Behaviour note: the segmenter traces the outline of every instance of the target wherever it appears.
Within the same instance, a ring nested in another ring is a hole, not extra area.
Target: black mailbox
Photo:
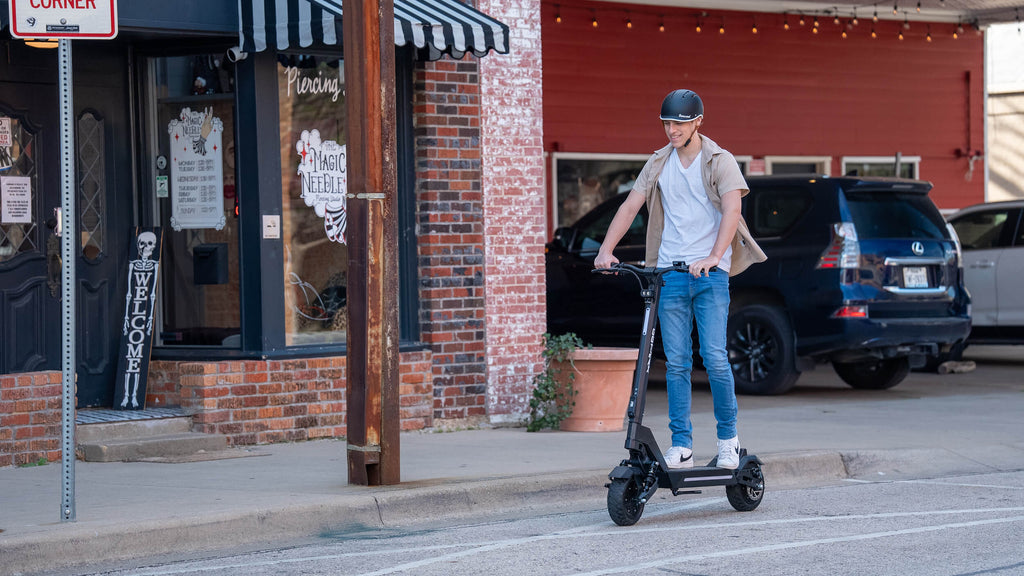
[[[198,245],[193,248],[193,267],[194,283],[198,285],[225,284],[229,282],[228,259],[228,243],[211,243]]]

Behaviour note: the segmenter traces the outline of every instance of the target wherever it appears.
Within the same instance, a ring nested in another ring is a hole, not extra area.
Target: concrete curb
[[[800,485],[830,483],[850,477],[842,454],[838,452],[820,451],[771,454],[759,458],[763,461],[763,471],[767,491],[776,488],[790,488]]]
[[[364,493],[330,496],[321,503],[258,507],[200,517],[134,521],[129,524],[100,524],[85,522],[63,525],[59,531],[0,538],[0,575],[32,574],[44,567],[49,571],[105,562],[114,562],[183,551],[204,552],[296,539],[418,524],[430,521],[447,522],[488,514],[543,511],[589,502],[603,505],[608,469],[530,476],[498,477],[480,480],[414,482],[394,487],[354,488]]]

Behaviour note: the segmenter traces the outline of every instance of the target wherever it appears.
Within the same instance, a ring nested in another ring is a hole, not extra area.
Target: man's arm
[[[612,253],[618,243],[628,230],[638,212],[645,202],[645,194],[634,188],[620,207],[609,226],[594,263],[595,268],[601,269],[608,268],[620,261]]]
[[[689,271],[694,277],[699,277],[705,273],[711,268],[718,265],[735,236],[741,214],[742,203],[741,190],[735,189],[721,195],[722,220],[711,254],[705,258],[689,265]]]

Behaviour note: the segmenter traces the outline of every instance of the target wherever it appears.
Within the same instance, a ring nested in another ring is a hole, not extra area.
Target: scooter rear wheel
[[[743,512],[751,511],[757,508],[763,498],[764,490],[764,479],[760,465],[753,461],[748,461],[744,466],[741,472],[745,473],[755,479],[760,488],[756,488],[742,484],[737,484],[725,487],[728,500],[735,510]]]
[[[629,479],[613,479],[609,486],[607,498],[607,506],[610,517],[618,526],[629,526],[635,524],[640,518],[644,510],[644,503],[640,502],[640,488],[636,481]]]

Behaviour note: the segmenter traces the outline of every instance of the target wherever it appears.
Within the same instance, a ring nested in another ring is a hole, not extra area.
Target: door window
[[[756,238],[781,236],[787,233],[811,207],[812,197],[810,193],[805,190],[793,189],[769,189],[754,192],[749,195],[748,204],[749,208],[752,213],[747,219],[751,234]]]
[[[36,167],[37,161],[36,134],[27,127],[23,121],[0,110],[0,136],[4,137],[0,145],[0,183],[3,203],[0,207],[0,263],[14,259],[18,254],[39,251],[40,245],[37,208],[38,183]]]
[[[968,214],[954,220],[952,224],[964,250],[976,250],[996,248],[1005,245],[1003,239],[1005,235],[1004,230],[1010,222],[1016,226],[1016,219],[1010,219],[1011,214],[1016,215],[1015,211],[1007,210],[995,210]]]
[[[81,237],[81,246],[82,256],[88,260],[96,260],[104,253],[106,246],[106,194],[105,121],[92,112],[87,111],[80,116],[77,122],[76,144],[78,149],[78,187],[79,233]]]
[[[201,346],[240,347],[240,313],[238,197],[236,189],[234,125],[235,110],[233,65],[220,53],[151,58],[148,62],[147,101],[149,105],[147,157],[153,176],[150,183],[156,201],[154,218],[162,230],[163,248],[160,263],[159,344],[165,346]]]

